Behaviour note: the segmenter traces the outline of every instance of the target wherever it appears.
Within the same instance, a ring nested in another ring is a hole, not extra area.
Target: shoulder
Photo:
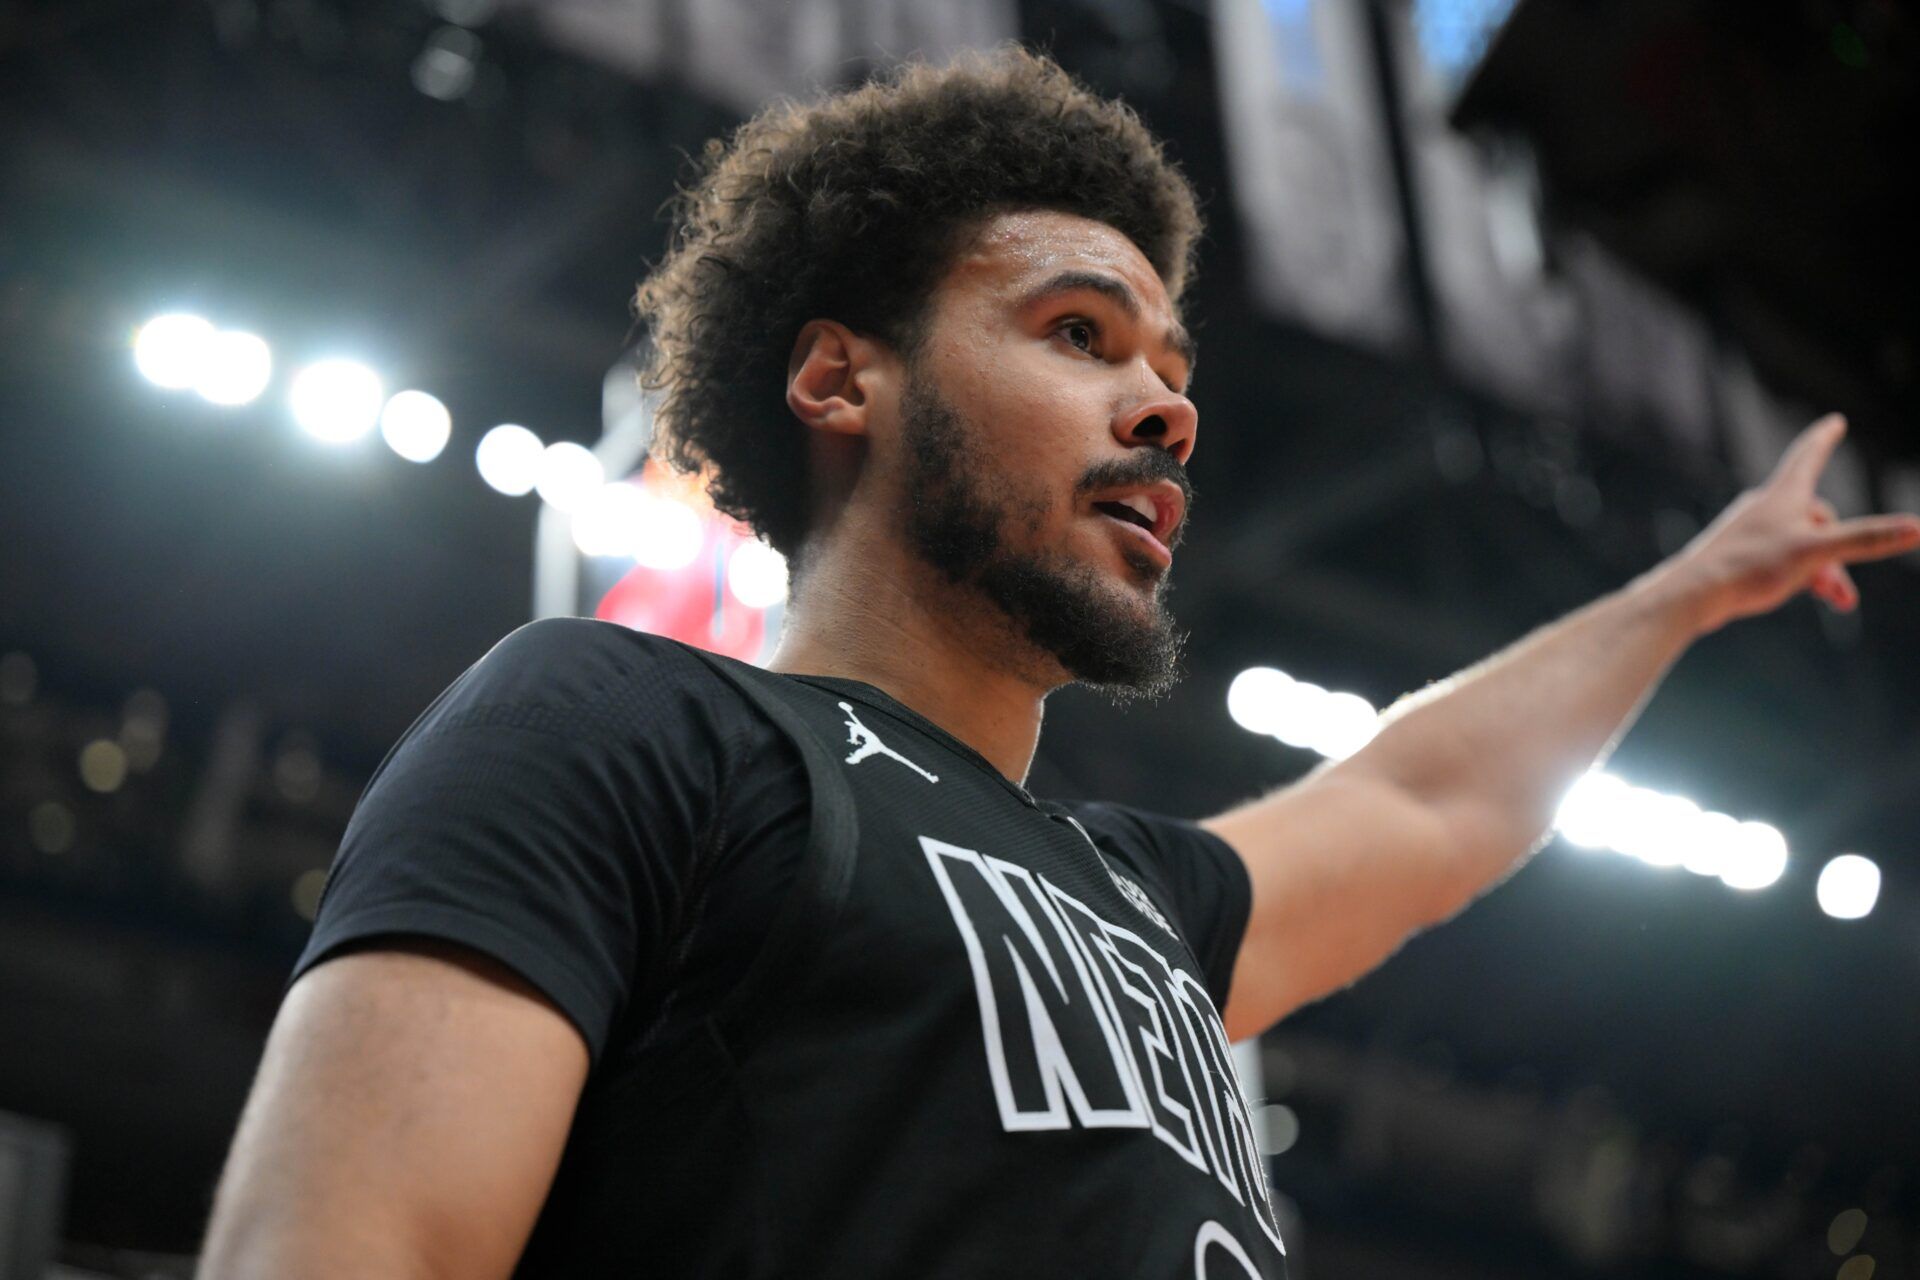
[[[1238,859],[1224,841],[1195,822],[1109,801],[1073,801],[1059,804],[1104,848],[1119,855],[1143,871],[1158,873],[1181,861],[1197,857],[1211,863],[1223,858],[1237,865]]]
[[[1225,1007],[1238,950],[1246,929],[1251,907],[1251,885],[1243,862],[1229,844],[1195,822],[1112,802],[1078,802],[1061,806],[1083,825],[1099,848],[1124,866],[1170,909],[1202,967],[1210,994],[1219,1008]]]
[[[1063,805],[1103,852],[1165,898],[1196,933],[1243,930],[1250,894],[1250,883],[1242,860],[1226,842],[1197,823],[1120,803],[1084,801]]]
[[[638,730],[648,737],[673,728],[731,736],[751,714],[743,698],[687,645],[613,623],[587,618],[559,617],[529,622],[505,636],[449,686],[421,718],[415,733],[431,733],[479,724],[540,730],[566,735],[626,736]]]
[[[502,698],[566,698],[608,693],[612,680],[652,683],[684,680],[689,674],[709,669],[688,645],[610,622],[580,617],[552,617],[525,623],[499,640],[461,679]]]

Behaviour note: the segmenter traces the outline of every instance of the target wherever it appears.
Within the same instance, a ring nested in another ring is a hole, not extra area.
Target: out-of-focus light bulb
[[[544,448],[538,437],[526,427],[516,424],[501,424],[489,430],[481,439],[476,449],[476,466],[483,480],[495,490],[508,496],[519,496],[532,492],[537,479]]]
[[[536,488],[543,501],[565,514],[576,511],[605,485],[604,468],[598,458],[588,449],[574,442],[561,441],[545,447],[536,470]]]
[[[162,388],[177,390],[193,387],[199,379],[216,336],[214,326],[204,318],[187,313],[172,313],[151,318],[138,330],[134,343],[134,357],[137,368],[149,381]]]
[[[1718,877],[1738,851],[1740,838],[1738,820],[1724,813],[1708,811],[1702,813],[1693,824],[1682,866],[1689,871],[1699,875]]]
[[[1605,849],[1613,846],[1620,799],[1630,790],[1628,784],[1619,777],[1593,769],[1581,777],[1569,791],[1556,811],[1555,828],[1564,839],[1578,847],[1593,850]]]
[[[209,402],[224,406],[241,406],[252,402],[263,392],[271,378],[272,360],[269,345],[257,335],[242,331],[221,331],[212,336],[204,350],[194,389]]]
[[[433,32],[412,64],[411,73],[414,86],[424,95],[443,101],[455,101],[471,89],[477,73],[481,46],[479,38],[463,27],[450,25]]]
[[[1330,694],[1324,688],[1307,681],[1293,680],[1283,688],[1277,689],[1272,700],[1268,733],[1290,746],[1310,749],[1318,733],[1320,727],[1321,705]]]
[[[1252,733],[1271,734],[1277,727],[1276,713],[1281,699],[1294,682],[1288,675],[1272,667],[1256,666],[1240,672],[1230,684],[1227,695],[1228,713],[1238,725]]]
[[[1338,760],[1346,759],[1368,743],[1377,732],[1379,712],[1364,697],[1348,692],[1331,692],[1319,701],[1308,745],[1323,756]]]
[[[398,456],[416,463],[433,461],[443,450],[451,437],[451,414],[442,402],[430,394],[420,390],[403,390],[390,397],[382,411],[379,423],[383,439]]]
[[[1682,865],[1688,852],[1690,836],[1702,810],[1687,798],[1637,788],[1628,797],[1628,814],[1615,841],[1617,850],[1656,868],[1673,868]]]
[[[1859,919],[1870,913],[1876,903],[1881,884],[1881,871],[1872,860],[1858,854],[1842,854],[1829,861],[1820,873],[1816,888],[1817,901],[1825,913],[1837,919]]]
[[[109,793],[118,789],[126,779],[128,771],[128,759],[123,749],[117,742],[107,739],[100,739],[88,743],[79,754],[79,771],[84,785],[90,790],[101,793]]]
[[[647,494],[638,512],[637,528],[632,553],[642,566],[658,570],[669,571],[685,568],[699,556],[705,541],[705,529],[698,513],[682,502]]]
[[[607,557],[631,557],[641,529],[646,497],[638,487],[624,480],[603,485],[572,515],[571,530],[576,547],[585,555]]]
[[[1722,881],[1733,888],[1747,890],[1766,888],[1776,882],[1784,872],[1789,859],[1787,841],[1778,829],[1764,822],[1747,821],[1740,824],[1730,853],[1720,874]]]
[[[767,609],[787,598],[788,568],[785,557],[763,542],[752,540],[743,543],[732,552],[728,560],[727,579],[728,588],[741,603],[752,608]]]
[[[381,380],[373,370],[360,362],[344,359],[326,359],[308,366],[295,375],[289,394],[294,420],[309,434],[325,443],[344,444],[360,439],[372,430],[379,418],[385,398]]]

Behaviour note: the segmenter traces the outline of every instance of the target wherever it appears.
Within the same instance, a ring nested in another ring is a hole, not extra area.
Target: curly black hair
[[[919,344],[930,295],[971,232],[998,211],[1053,209],[1102,221],[1128,236],[1157,271],[1176,305],[1190,273],[1201,223],[1192,187],[1130,107],[1094,96],[1048,58],[1009,46],[963,56],[943,68],[911,62],[884,78],[809,104],[777,103],[706,147],[700,176],[675,201],[675,231],[666,257],[637,290],[634,306],[653,343],[642,385],[662,392],[654,452],[681,471],[706,470],[712,500],[792,560],[805,542],[809,517],[806,434],[784,401],[791,344],[807,320],[829,317],[911,356]]]

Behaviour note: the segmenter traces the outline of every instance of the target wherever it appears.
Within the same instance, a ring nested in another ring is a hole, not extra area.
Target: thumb
[[[1828,562],[1820,567],[1809,582],[1808,590],[1813,595],[1839,611],[1850,611],[1857,607],[1859,600],[1858,590],[1843,566],[1837,562]]]

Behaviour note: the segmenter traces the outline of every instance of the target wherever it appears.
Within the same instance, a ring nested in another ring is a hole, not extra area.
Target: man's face
[[[925,340],[910,366],[900,405],[906,534],[917,554],[953,582],[976,589],[1069,676],[1121,698],[1164,693],[1176,680],[1182,638],[1163,605],[1173,547],[1179,543],[1192,495],[1183,467],[1193,447],[1197,416],[1183,392],[1190,370],[1190,348],[1157,275],[1133,242],[1109,226],[1064,213],[1030,212],[996,216],[935,291]]]

